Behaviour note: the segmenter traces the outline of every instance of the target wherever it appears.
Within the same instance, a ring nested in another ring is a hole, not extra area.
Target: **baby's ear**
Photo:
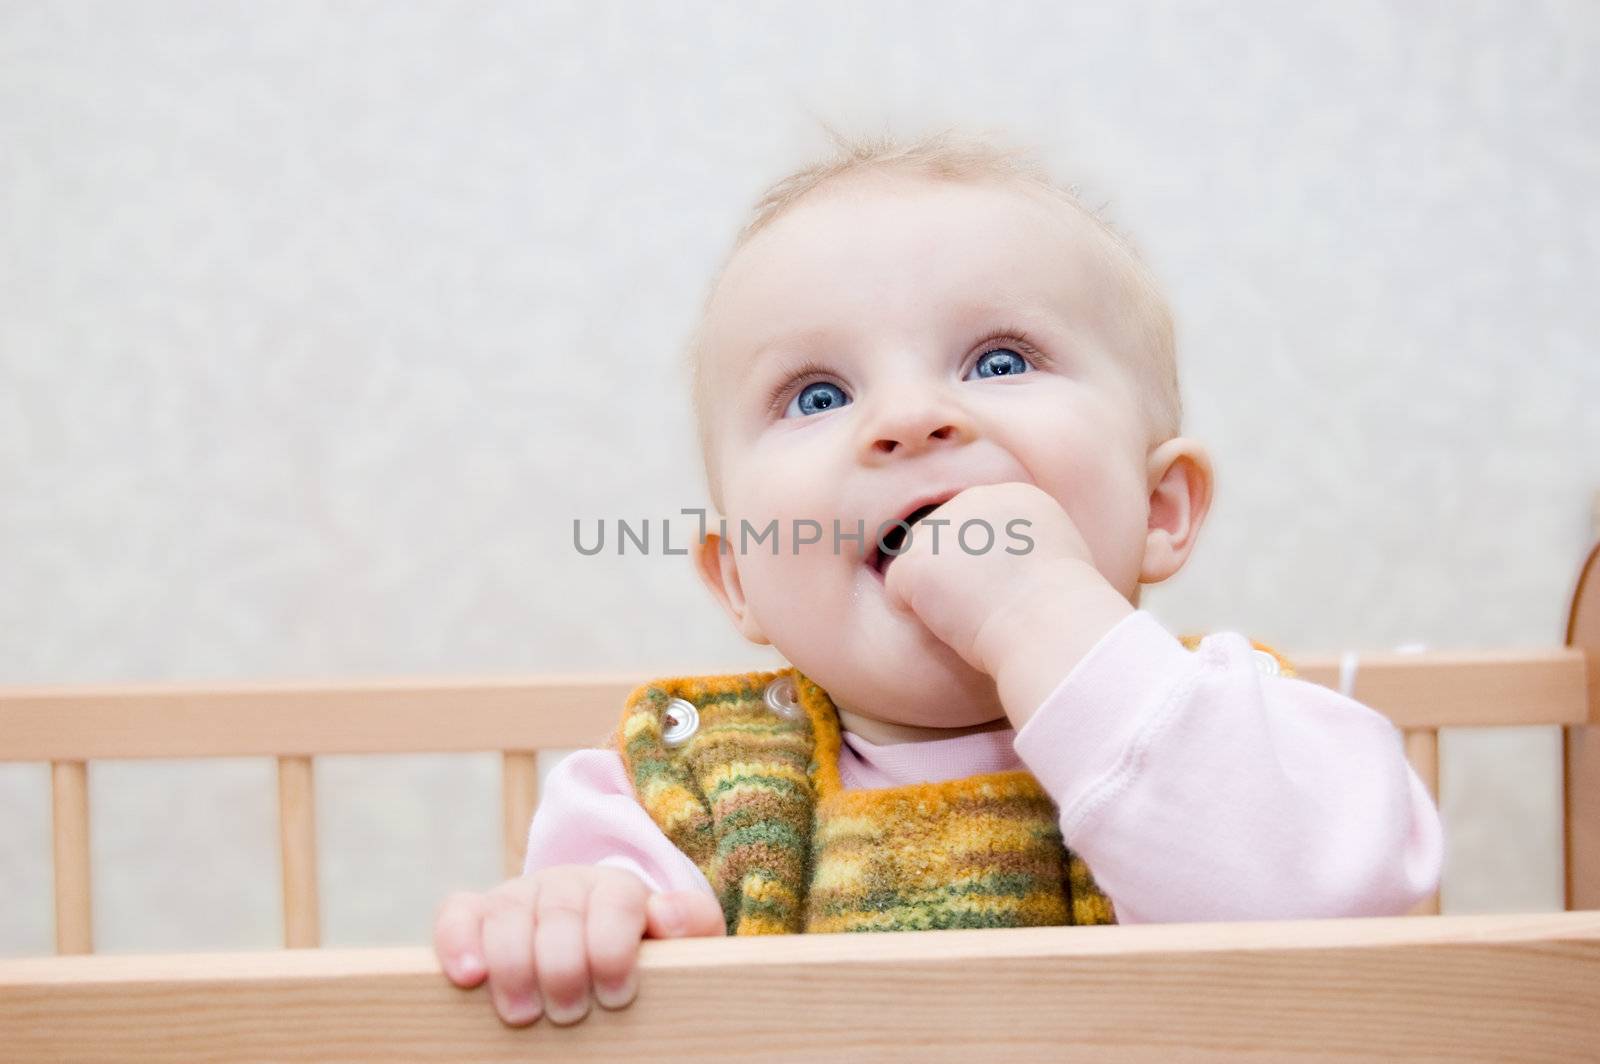
[[[771,644],[744,599],[731,544],[716,533],[708,531],[702,541],[690,551],[698,576],[729,615],[738,629],[749,641],[759,644]]]
[[[1139,580],[1141,584],[1162,582],[1180,570],[1192,552],[1212,499],[1213,473],[1210,457],[1202,445],[1191,439],[1179,437],[1167,441],[1151,452],[1148,466],[1151,489],[1145,548]]]

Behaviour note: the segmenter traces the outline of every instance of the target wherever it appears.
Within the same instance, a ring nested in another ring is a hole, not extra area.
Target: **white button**
[[[1256,649],[1252,651],[1256,656],[1257,670],[1264,676],[1276,676],[1281,675],[1281,668],[1276,658],[1271,654],[1262,650]]]
[[[664,744],[672,748],[681,745],[694,735],[699,725],[699,717],[696,707],[689,701],[679,698],[670,700],[664,712],[665,729],[662,736]]]
[[[788,677],[779,677],[771,682],[767,687],[764,694],[764,701],[774,713],[787,719],[795,719],[800,714],[800,705],[793,680]]]

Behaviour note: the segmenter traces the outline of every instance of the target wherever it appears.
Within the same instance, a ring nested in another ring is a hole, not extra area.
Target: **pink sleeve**
[[[1193,653],[1141,609],[1117,624],[1055,689],[1015,737],[1015,750],[1059,806],[1061,831],[1068,846],[1082,856],[1123,923],[1401,915],[1438,888],[1445,845],[1438,810],[1404,755],[1401,734],[1384,716],[1324,686],[1258,672],[1256,651],[1239,633],[1213,633]]]
[[[653,891],[698,890],[715,894],[696,864],[668,839],[637,800],[620,756],[610,749],[580,749],[562,759],[549,773],[530,828],[523,875],[556,865],[589,864],[625,868],[637,874]]]

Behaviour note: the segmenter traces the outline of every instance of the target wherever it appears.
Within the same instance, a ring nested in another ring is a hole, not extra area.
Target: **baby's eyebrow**
[[[829,340],[834,336],[833,331],[826,328],[814,327],[792,329],[767,338],[752,349],[746,361],[747,366],[754,367],[764,361],[769,360],[777,353],[785,349],[802,345],[807,346]]]

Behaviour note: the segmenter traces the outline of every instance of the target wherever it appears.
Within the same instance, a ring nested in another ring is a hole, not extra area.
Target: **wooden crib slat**
[[[1413,729],[1403,732],[1407,758],[1437,806],[1439,800],[1439,773],[1438,732],[1434,729]],[[1440,913],[1440,897],[1437,891],[1411,909],[1409,915],[1436,915]]]
[[[56,949],[59,954],[92,954],[92,909],[87,764],[82,761],[58,761],[51,763],[55,918],[56,924]]]
[[[1308,921],[921,931],[873,935],[766,936],[645,941],[639,953],[640,990],[634,1004],[617,1013],[596,1008],[577,1026],[508,1029],[493,1015],[485,988],[458,991],[439,974],[431,949],[287,951],[245,954],[66,957],[0,961],[0,1024],[7,1062],[220,1062],[621,1061],[827,1060],[925,1062],[1091,1060],[1122,1064],[1157,1061],[1514,1060],[1521,1062],[1594,1059],[1594,1017],[1600,1014],[1600,912]]]
[[[1600,543],[1596,544],[1586,559],[1575,588],[1569,613],[1566,642],[1571,651],[1584,654],[1587,666],[1587,725],[1563,727],[1565,890],[1567,908],[1573,910],[1600,909]]]
[[[314,948],[320,944],[320,919],[317,877],[314,782],[314,767],[311,757],[287,756],[278,758],[279,780],[279,802],[284,930],[286,948]]]
[[[1600,910],[1600,726],[1563,728],[1563,769],[1565,777],[1564,835],[1565,891],[1566,908],[1570,910]]]
[[[502,756],[502,777],[504,860],[505,876],[509,878],[519,876],[523,868],[529,823],[537,801],[538,781],[537,753],[533,751],[505,751]]]

